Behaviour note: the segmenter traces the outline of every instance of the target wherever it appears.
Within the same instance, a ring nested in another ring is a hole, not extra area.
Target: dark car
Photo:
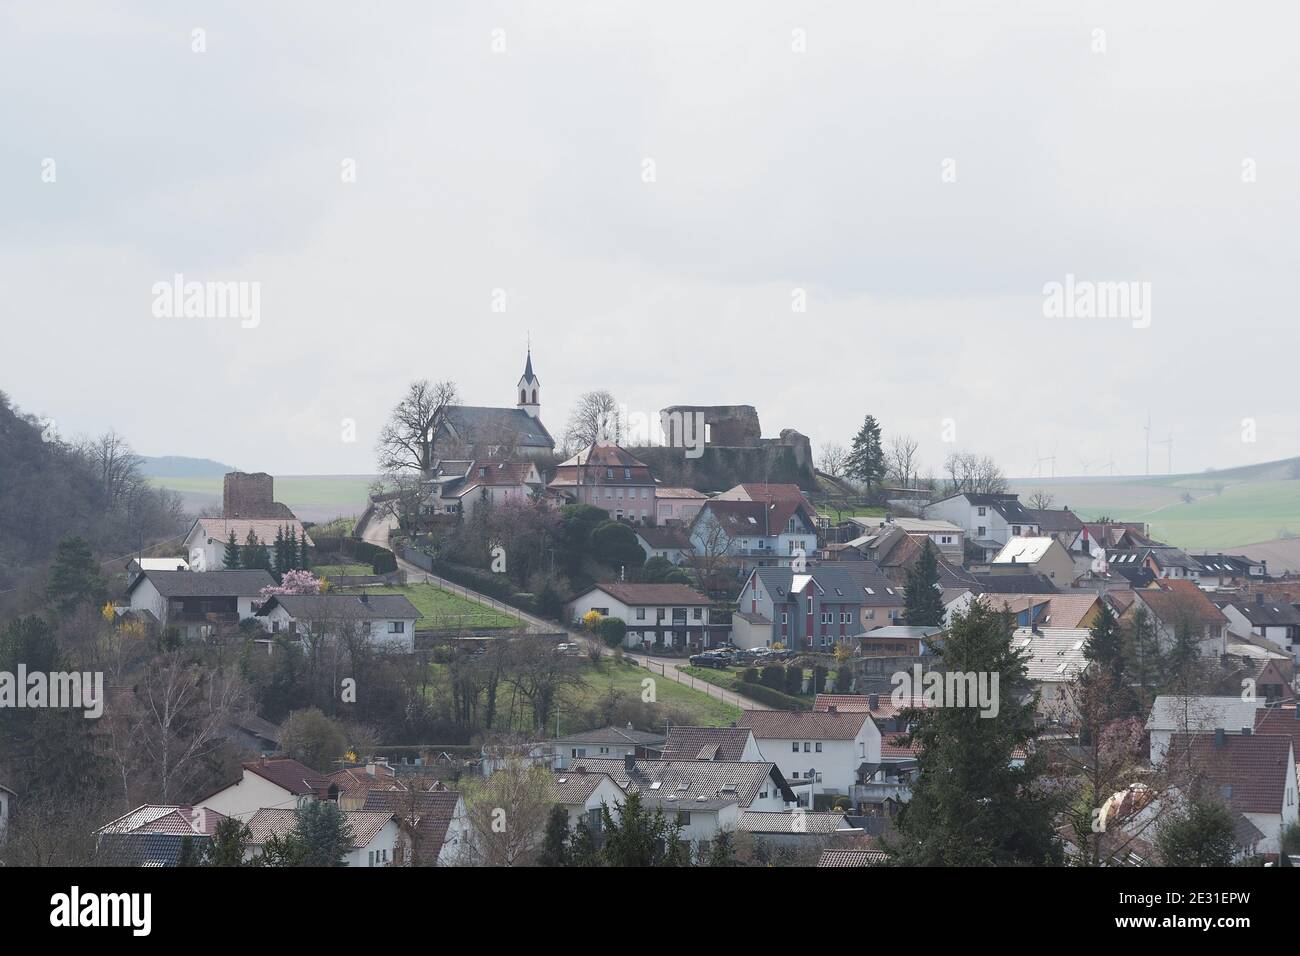
[[[726,658],[713,652],[706,652],[689,657],[689,664],[693,666],[714,668],[719,669],[724,669],[728,666],[728,662]]]

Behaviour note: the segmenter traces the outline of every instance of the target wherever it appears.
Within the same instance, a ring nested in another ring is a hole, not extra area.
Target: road
[[[650,672],[690,687],[733,706],[749,710],[767,710],[772,708],[760,702],[701,680],[681,671],[679,659],[660,658],[625,650],[625,656]],[[425,571],[397,556],[397,567],[406,573],[408,582],[427,581],[466,599],[490,606],[518,618],[530,633],[556,633],[560,625],[503,603],[489,596]],[[363,531],[363,540],[384,548],[390,548],[388,532],[397,525],[395,517],[375,515],[367,524]],[[587,646],[594,642],[590,636],[582,632],[565,628],[571,641]]]

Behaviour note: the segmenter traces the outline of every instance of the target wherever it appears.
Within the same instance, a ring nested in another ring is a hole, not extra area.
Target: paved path
[[[560,630],[566,631],[571,641],[587,645],[595,642],[590,636],[582,632],[569,629],[511,606],[491,597],[430,573],[404,560],[398,555],[397,561],[398,568],[406,573],[408,582],[429,582],[468,600],[487,605],[515,617],[532,633],[555,633]],[[706,682],[681,671],[681,659],[660,658],[625,650],[625,657],[651,672],[690,687],[733,706],[751,710],[769,710],[769,706],[747,697]],[[389,548],[388,531],[395,526],[395,518],[376,514],[368,523],[363,532],[363,539],[380,547]]]

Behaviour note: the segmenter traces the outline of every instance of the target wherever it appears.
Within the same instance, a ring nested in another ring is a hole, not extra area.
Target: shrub
[[[747,683],[758,684],[760,680],[758,668],[750,666],[744,669],[742,676],[742,680]]]
[[[803,667],[790,666],[786,668],[784,676],[784,689],[787,694],[794,696],[801,694],[803,689]]]
[[[622,619],[615,617],[603,617],[597,624],[595,630],[607,646],[614,648],[622,645],[626,632],[626,624]]]
[[[734,684],[734,690],[738,693],[776,709],[787,710],[807,710],[809,705],[805,700],[794,698],[762,684],[753,684],[741,681]]]
[[[818,693],[825,692],[827,688],[827,668],[822,665],[817,665],[813,667],[812,676],[812,693]]]
[[[372,564],[373,573],[377,575],[383,575],[393,573],[397,571],[397,567],[396,556],[390,551],[381,551],[374,556]]]
[[[761,681],[762,684],[774,690],[782,690],[784,686],[784,672],[783,668],[777,665],[768,665],[762,668]]]

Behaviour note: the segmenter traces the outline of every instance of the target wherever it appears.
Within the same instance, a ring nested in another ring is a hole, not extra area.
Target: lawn
[[[688,666],[681,666],[681,671],[706,682],[743,695],[744,691],[737,686],[743,682],[744,667],[733,667],[728,669]],[[798,695],[788,695],[809,705],[813,701],[814,694],[802,693]],[[827,686],[832,686],[835,673],[833,669],[827,672],[826,680]],[[805,677],[811,677],[811,668],[804,667]],[[763,665],[756,665],[756,669],[761,673]],[[785,694],[784,687],[775,689]]]
[[[353,576],[370,575],[374,572],[372,566],[363,564],[333,564],[331,565],[319,565],[310,569],[317,577],[335,578],[341,576]]]
[[[687,686],[630,663],[618,664],[611,655],[607,655],[598,662],[583,661],[583,676],[587,685],[566,692],[560,715],[562,734],[587,728],[577,727],[570,730],[564,728],[565,712],[591,707],[611,690],[640,699],[643,691],[642,681],[653,678],[656,703],[689,711],[694,725],[726,727],[741,718],[740,709]]]
[[[374,594],[404,594],[423,616],[417,623],[417,629],[462,627],[471,628],[510,628],[519,626],[519,619],[492,607],[474,602],[429,583],[419,583],[403,586],[388,586],[364,588],[368,592]]]
[[[883,517],[886,513],[885,509],[879,507],[841,506],[827,502],[814,502],[814,506],[818,513],[836,520],[841,521],[853,517]]]

